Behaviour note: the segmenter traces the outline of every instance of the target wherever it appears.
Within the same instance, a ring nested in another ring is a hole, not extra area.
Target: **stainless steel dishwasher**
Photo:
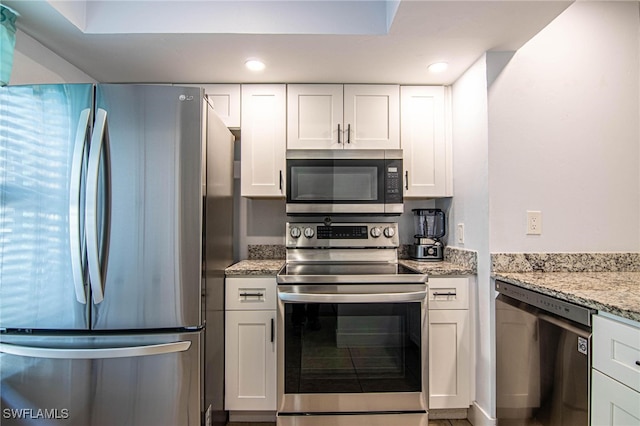
[[[495,289],[500,293],[496,300],[496,404],[498,425],[570,425],[574,426],[589,425],[591,326],[592,310],[496,279]]]

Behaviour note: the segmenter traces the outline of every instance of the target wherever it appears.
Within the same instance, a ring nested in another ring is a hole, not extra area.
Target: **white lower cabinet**
[[[225,346],[225,409],[229,411],[276,411],[276,328],[276,284],[275,277],[243,278],[226,278]]]
[[[445,409],[468,408],[470,404],[471,366],[471,343],[469,305],[469,279],[465,277],[447,278],[429,278],[429,327],[428,331],[429,347],[429,409]]]
[[[640,425],[640,325],[635,326],[597,315],[593,319],[593,362],[591,386],[592,390],[591,405],[591,426],[617,426]]]
[[[593,369],[592,376],[591,426],[603,426],[607,425],[618,426],[623,426],[640,425],[640,394],[597,370]]]

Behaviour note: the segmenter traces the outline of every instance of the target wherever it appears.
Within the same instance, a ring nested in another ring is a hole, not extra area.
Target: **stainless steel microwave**
[[[403,169],[402,150],[288,150],[286,158],[287,181],[286,190],[286,213],[291,215],[300,214],[365,214],[398,215],[403,213]]]

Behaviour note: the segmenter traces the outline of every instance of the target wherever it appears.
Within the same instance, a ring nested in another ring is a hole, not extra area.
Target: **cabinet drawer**
[[[429,310],[446,309],[469,309],[469,299],[468,278],[430,278],[428,282],[429,293],[428,306]]]
[[[276,281],[275,277],[266,277],[248,278],[244,277],[242,278],[227,278],[225,282],[225,310],[275,310],[277,306],[276,293]]]
[[[610,319],[595,315],[593,319],[593,368],[602,372],[637,391],[640,391],[640,329]]]
[[[592,370],[591,426],[621,426],[636,425],[640,424],[640,393],[636,392],[605,375],[596,370]]]

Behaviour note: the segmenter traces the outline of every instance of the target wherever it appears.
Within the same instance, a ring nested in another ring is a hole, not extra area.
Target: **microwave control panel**
[[[402,160],[387,160],[385,163],[385,203],[403,203],[403,179]]]

